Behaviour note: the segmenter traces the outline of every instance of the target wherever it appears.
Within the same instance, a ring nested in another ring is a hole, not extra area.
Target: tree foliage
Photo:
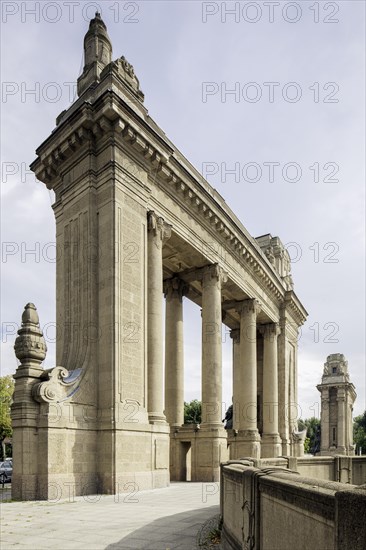
[[[301,431],[305,429],[307,430],[306,437],[304,444],[304,449],[305,453],[312,453],[316,446],[316,437],[320,430],[320,419],[315,417],[303,420],[301,418],[298,422],[298,429]]]
[[[201,403],[199,400],[195,399],[189,403],[185,402],[184,405],[184,423],[187,424],[200,424],[201,422]]]
[[[361,450],[361,454],[366,454],[366,410],[364,413],[354,418],[353,430],[354,442],[356,446],[356,451],[355,449],[356,454],[360,454],[360,448]]]
[[[14,381],[11,375],[0,377],[0,441],[2,441],[7,437],[12,437],[12,430],[10,414],[10,407],[12,402],[12,398],[14,390]]]

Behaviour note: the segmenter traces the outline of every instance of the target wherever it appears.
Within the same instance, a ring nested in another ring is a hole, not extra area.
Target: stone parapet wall
[[[364,520],[364,512],[366,508],[366,488],[332,481],[328,481],[302,476],[297,472],[277,466],[257,468],[253,466],[250,459],[221,465],[221,513],[223,521],[223,549],[228,550],[248,549],[275,550],[304,550],[310,548],[326,550],[364,550],[366,537],[366,526]]]

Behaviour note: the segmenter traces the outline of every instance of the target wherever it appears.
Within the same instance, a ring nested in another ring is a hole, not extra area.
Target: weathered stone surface
[[[324,368],[321,384],[317,385],[317,388],[321,394],[321,442],[319,451],[321,455],[354,455],[355,451],[355,447],[353,443],[353,407],[356,396],[355,387],[350,381],[348,370],[348,364],[343,354],[331,354],[327,358]]]
[[[363,550],[366,546],[366,524],[365,520],[366,508],[366,488],[355,488],[352,490],[344,490],[340,491],[335,494],[336,504],[336,543],[338,549],[347,550]]]
[[[268,465],[263,464],[255,468],[247,462],[222,464],[221,481],[221,513],[223,520],[223,549],[238,550],[244,548],[268,550],[306,550],[310,548],[336,550],[360,550],[366,546],[364,514],[366,507],[366,489],[340,483],[301,476],[295,472],[287,470],[275,464],[274,460],[268,460]]]
[[[291,408],[297,401],[297,331],[308,315],[293,290],[288,255],[277,237],[252,238],[219,194],[196,171],[149,116],[134,68],[123,56],[112,62],[112,48],[105,24],[97,13],[84,39],[85,67],[78,81],[79,98],[57,118],[57,127],[37,150],[37,158],[31,166],[38,179],[55,192],[56,241],[58,249],[56,311],[58,331],[55,368],[43,371],[39,365],[46,351],[38,346],[30,372],[19,367],[16,376],[22,376],[13,411],[18,423],[20,457],[14,459],[14,479],[26,466],[24,441],[32,439],[31,466],[32,486],[27,498],[48,498],[53,490],[66,492],[70,483],[77,495],[87,490],[113,494],[135,483],[140,488],[166,486],[169,482],[169,461],[173,477],[204,481],[218,481],[221,462],[231,455],[260,457],[262,430],[266,457],[296,453],[292,434],[296,426],[296,415]],[[167,294],[166,394],[164,407],[163,382],[164,378],[163,281],[178,281],[186,297],[202,308],[202,425],[185,429],[183,423],[183,312],[179,296]],[[240,386],[234,390],[234,439],[228,450],[227,434],[222,425],[222,383],[221,322],[240,335],[235,362],[235,379]],[[260,333],[260,326],[276,326],[275,340]],[[23,353],[18,340],[17,354]],[[14,485],[22,487],[22,478]]]

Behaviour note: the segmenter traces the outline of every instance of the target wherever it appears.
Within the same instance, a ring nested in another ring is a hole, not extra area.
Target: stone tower
[[[354,455],[352,413],[356,394],[354,385],[350,381],[348,371],[348,364],[343,354],[331,354],[327,358],[324,368],[321,384],[317,385],[317,389],[321,392],[321,455]]]

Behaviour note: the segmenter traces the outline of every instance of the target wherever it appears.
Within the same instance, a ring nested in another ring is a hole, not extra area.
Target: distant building
[[[317,385],[317,389],[321,392],[321,444],[320,455],[354,455],[353,434],[353,424],[352,420],[353,406],[357,395],[353,383],[350,382],[348,371],[348,364],[343,354],[331,354],[327,358],[324,368],[321,384]]]

